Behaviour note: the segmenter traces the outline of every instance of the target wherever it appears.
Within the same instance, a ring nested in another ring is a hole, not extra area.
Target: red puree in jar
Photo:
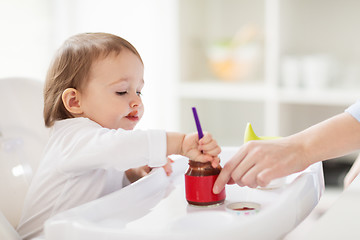
[[[213,168],[210,162],[203,163],[190,160],[189,163],[189,168],[185,175],[185,184],[186,198],[189,204],[199,206],[207,206],[221,204],[225,201],[226,195],[224,188],[219,194],[214,194],[212,190],[214,184],[221,170],[221,167]]]

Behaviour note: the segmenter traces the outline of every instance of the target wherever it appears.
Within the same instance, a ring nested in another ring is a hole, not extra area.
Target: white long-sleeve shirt
[[[137,130],[129,131],[121,129],[115,130],[107,129],[86,118],[73,118],[56,122],[53,128],[41,162],[32,181],[26,197],[22,216],[17,231],[24,240],[36,237],[42,234],[44,221],[58,213],[96,199],[120,189],[125,185],[124,178],[124,172],[128,169],[148,165],[152,167],[158,167],[166,164],[166,132],[161,130],[151,130],[145,131]]]
[[[359,100],[353,104],[344,111],[347,112],[350,114],[356,119],[360,122],[360,100]]]

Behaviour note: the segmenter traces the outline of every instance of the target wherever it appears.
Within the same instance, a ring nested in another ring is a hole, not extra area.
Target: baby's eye
[[[137,94],[139,96],[143,95],[142,94],[141,91],[138,91]]]
[[[122,92],[116,92],[116,94],[121,96],[126,94],[127,92],[128,91],[124,91]]]

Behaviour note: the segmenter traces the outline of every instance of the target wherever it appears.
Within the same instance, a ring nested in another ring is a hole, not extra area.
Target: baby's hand
[[[145,176],[150,172],[152,168],[150,168],[150,167],[146,165],[141,167],[128,169],[126,172],[125,170],[126,176],[131,183],[132,183]]]
[[[206,162],[210,161],[213,167],[218,167],[220,160],[218,157],[221,151],[221,149],[216,142],[209,133],[205,132],[203,137],[199,141],[197,133],[186,134],[182,146],[182,154],[192,160],[202,162]]]
[[[172,164],[174,161],[172,159],[168,157],[167,159],[167,163],[163,166],[163,168],[167,176],[170,176],[173,171],[172,170]]]

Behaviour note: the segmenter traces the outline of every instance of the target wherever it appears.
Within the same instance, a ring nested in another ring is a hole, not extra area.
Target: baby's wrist
[[[183,144],[185,136],[185,134],[174,132],[167,132],[167,156],[174,154],[183,155]]]
[[[179,152],[178,154],[184,156],[185,156],[186,152],[185,150],[184,152],[185,139],[187,134],[182,134],[180,143],[180,147]]]

